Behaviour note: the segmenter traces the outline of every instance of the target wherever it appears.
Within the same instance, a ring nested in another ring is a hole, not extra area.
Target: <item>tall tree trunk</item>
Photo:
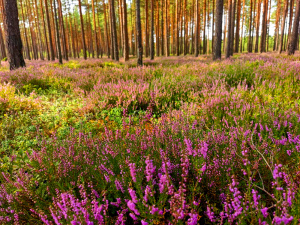
[[[255,42],[255,53],[259,52],[258,51],[259,37],[259,31],[260,21],[261,5],[261,0],[258,0],[257,12],[256,19],[256,33],[255,37],[256,35]]]
[[[22,4],[22,0],[20,0],[21,12],[22,12],[23,26],[24,31],[25,35],[26,49],[27,53],[27,57],[30,61],[31,60],[30,53],[30,51],[28,41],[27,33],[25,25],[24,9]],[[0,28],[1,30],[1,26]]]
[[[294,24],[292,33],[289,41],[288,50],[288,55],[291,55],[295,53],[295,52],[297,41],[298,37],[297,39],[299,27],[300,5],[300,0],[297,0],[296,9],[294,20]]]
[[[154,58],[154,0],[151,0],[151,33],[150,38],[151,36],[150,47],[150,59],[153,60]]]
[[[161,48],[161,54],[163,57],[164,53],[164,39],[165,35],[164,30],[164,4],[165,0],[162,0],[161,3],[161,46],[160,44]]]
[[[143,54],[142,37],[141,39],[142,34],[141,25],[140,6],[140,0],[135,0],[136,2],[136,24],[137,36],[138,52],[138,57],[137,64],[140,66],[144,65],[143,64],[143,59],[142,61]]]
[[[54,61],[55,59],[54,49],[53,44],[51,32],[51,28],[50,19],[49,13],[47,0],[44,0],[45,5],[45,9],[47,22],[48,32],[49,38],[49,42],[50,50],[51,60]]]
[[[243,52],[243,37],[244,39],[243,34],[244,28],[245,14],[244,15],[245,9],[245,0],[243,0],[243,7],[242,18],[243,16],[242,21],[242,26],[241,41],[240,48],[240,52]]]
[[[73,57],[76,58],[76,52],[75,41],[74,34],[73,29],[74,31],[72,23],[71,13],[69,11],[69,22],[71,37],[72,43]],[[74,25],[75,27],[75,24]]]
[[[149,41],[148,26],[148,0],[145,0],[145,56],[148,57],[149,53]]]
[[[294,0],[290,0],[289,20],[288,31],[288,38],[290,37],[292,29],[293,16],[294,4]],[[289,43],[289,38],[288,40],[288,45]]]
[[[114,0],[110,0],[110,7],[111,19],[112,35],[114,51],[114,59],[117,61],[119,61],[119,55],[118,46],[117,37],[116,24],[115,13]]]
[[[164,37],[165,41],[165,56],[169,56],[169,43],[168,38],[169,40],[168,34],[169,36],[168,26],[169,28],[168,21],[168,2],[169,1],[165,0],[165,39]]]
[[[39,38],[38,41],[40,48],[40,56],[41,60],[44,60],[43,51],[43,42],[41,32],[40,30],[39,17],[38,9],[37,0],[35,0],[35,15],[34,13],[35,19],[35,23],[37,28],[36,28],[38,31]]]
[[[47,57],[48,61],[50,61],[50,54],[49,50],[48,41],[46,29],[46,25],[44,15],[43,1],[41,0],[40,3],[41,12],[42,16],[43,28],[44,32],[44,36],[46,45]],[[28,47],[28,42],[26,39],[26,41]],[[27,40],[27,37],[26,38]]]
[[[263,19],[262,26],[261,37],[260,50],[261,54],[262,52],[266,52],[266,42],[267,26],[267,18],[268,14],[267,16],[268,8],[268,0],[263,0]]]
[[[198,57],[199,51],[198,43],[199,43],[198,39],[199,37],[199,17],[198,13],[199,11],[198,6],[199,8],[199,4],[198,0],[196,0],[195,12],[194,16],[195,14],[195,41],[194,45],[195,51],[195,57]]]
[[[240,27],[241,7],[241,0],[238,0],[237,5],[237,18],[236,23],[237,21],[236,27],[235,42],[235,48],[234,52],[236,52],[236,54],[239,50],[239,37],[240,33],[239,35]]]
[[[234,50],[234,32],[235,22],[235,18],[236,0],[233,0],[232,12],[231,23],[232,23],[231,28],[231,39],[230,54],[232,57]]]
[[[34,28],[31,9],[31,6],[30,6],[28,1],[26,1],[27,10],[29,25],[31,37],[33,53],[34,59],[37,60],[38,58],[38,52],[36,44],[36,38],[33,27]]]
[[[184,55],[187,55],[188,51],[188,15],[187,4],[187,0],[184,0],[184,8],[183,6],[184,14]]]
[[[231,53],[231,45],[232,39],[231,41],[232,35],[231,36],[232,26],[232,0],[228,0],[228,27],[227,38],[226,53],[225,57],[228,58],[230,57]]]
[[[98,41],[97,33],[96,20],[96,16],[95,9],[94,0],[92,0],[92,9],[93,17],[94,33],[95,44],[96,50],[96,57],[99,58],[99,54],[100,54],[99,50]]]
[[[79,6],[79,11],[80,17],[81,27],[82,43],[83,50],[83,54],[85,61],[87,58],[87,53],[86,44],[85,37],[84,26],[82,12],[81,4],[81,0],[78,0]]]
[[[221,59],[221,54],[222,36],[222,27],[223,9],[223,0],[216,0],[216,14],[215,12],[216,17],[215,32],[213,50],[213,60]]]
[[[252,52],[251,38],[252,30],[252,16],[253,12],[252,14],[253,8],[253,0],[250,0],[250,9],[249,14],[250,14],[249,18],[250,16],[249,23],[249,29],[248,40],[248,44],[247,48],[249,53]]]
[[[279,32],[279,23],[280,19],[278,18],[280,18],[281,4],[281,0],[278,0],[276,14],[275,28],[274,41],[273,51],[278,50]]]
[[[122,0],[123,4],[123,22],[124,38],[124,57],[125,61],[128,61],[129,59],[129,53],[128,38],[128,34],[127,17],[127,9],[126,0]]]
[[[176,33],[176,55],[179,56],[179,20],[178,5],[179,4],[178,1],[180,0],[176,0],[175,16],[176,21],[176,25],[175,29]]]
[[[156,56],[157,56],[161,55],[159,53],[159,49],[160,35],[159,20],[159,0],[156,0],[156,35],[155,33],[156,39]]]
[[[6,46],[8,51],[7,53],[8,57],[8,61],[10,65],[10,70],[12,70],[16,69],[20,67],[25,67],[25,62],[23,56],[23,49],[19,25],[18,12],[17,1],[15,0],[4,0],[4,11],[3,15],[4,19],[4,25]]]
[[[58,24],[56,4],[55,5],[56,0],[52,1],[54,2],[54,9],[55,19],[56,33],[57,43],[58,55],[59,63],[62,64],[62,59],[61,48],[60,44],[59,29]]]
[[[56,0],[58,1],[58,5],[59,19],[61,30],[62,42],[64,53],[64,59],[68,61],[68,51],[66,39],[66,34],[65,29],[63,16],[62,11],[62,7],[61,0]]]
[[[107,22],[106,6],[105,2],[104,1],[104,0],[103,1],[103,5],[104,17],[105,35],[107,50],[107,55],[109,59],[110,57],[110,47],[109,34]]]
[[[279,47],[279,50],[278,50],[280,54],[282,52],[283,44],[284,36],[285,26],[285,22],[288,9],[288,4],[289,0],[286,0],[285,5],[283,16],[282,21],[281,31],[281,35]]]
[[[207,48],[206,41],[206,10],[207,12],[206,1],[208,0],[204,0],[203,3],[204,3],[203,12],[203,51],[202,53],[205,54],[206,52],[206,46]],[[201,23],[198,22],[199,25],[197,26],[201,26]],[[201,45],[200,43],[200,47],[201,49]],[[202,29],[197,28],[200,30]],[[199,51],[201,52],[201,50]],[[200,39],[201,41],[201,38]]]

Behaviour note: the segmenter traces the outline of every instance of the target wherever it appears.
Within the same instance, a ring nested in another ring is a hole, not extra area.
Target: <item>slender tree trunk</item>
[[[207,0],[204,0],[203,3],[204,3],[203,12],[203,51],[202,53],[205,54],[206,54],[206,46],[207,48],[206,41],[206,14],[207,10],[206,3]],[[197,26],[201,26],[201,23],[198,22],[199,25]],[[197,29],[201,30],[200,28]],[[200,47],[201,48],[201,45],[200,43]],[[201,51],[201,49],[200,49],[200,53]],[[201,37],[200,40],[201,42]]]
[[[56,0],[53,1],[54,5],[54,9],[55,19],[56,33],[57,43],[58,55],[59,63],[62,64],[62,58],[61,49],[60,42],[59,31],[57,15],[57,11],[55,2]]]
[[[153,60],[154,58],[154,0],[151,0],[151,32],[150,39],[151,37],[150,46],[150,59]]]
[[[199,8],[199,4],[198,0],[196,0],[195,13],[195,45],[194,43],[195,47],[194,45],[195,51],[195,57],[198,57],[199,51],[198,45],[199,41],[198,42],[199,34],[199,17],[198,13],[199,11],[198,6]]]
[[[298,32],[299,28],[299,24],[300,8],[300,0],[297,0],[296,9],[294,20],[294,24],[292,34],[291,34],[289,43],[288,48],[288,55],[290,55],[294,54],[296,49]]]
[[[50,53],[52,62],[53,61],[55,60],[55,56],[54,52],[53,43],[52,39],[51,30],[50,18],[49,13],[47,0],[44,0],[45,6],[46,17],[48,30],[49,39]]]
[[[237,18],[236,22],[237,22],[236,28],[235,41],[235,48],[234,52],[236,52],[236,54],[239,50],[239,37],[240,33],[239,35],[240,27],[241,11],[241,0],[238,0],[237,5]]]
[[[288,39],[289,37],[288,42],[288,46],[289,44],[289,39],[291,38],[289,38],[291,34],[292,29],[293,17],[294,4],[294,0],[290,0],[289,20],[288,31]]]
[[[29,48],[27,33],[25,25],[24,8],[23,10],[22,0],[20,0],[21,12],[22,12],[23,26],[24,31],[25,35],[25,41],[26,45],[27,57],[30,61],[31,60]],[[0,28],[1,30],[1,26]]]
[[[65,29],[63,16],[62,11],[62,7],[61,0],[56,0],[58,1],[58,5],[59,19],[61,30],[62,42],[64,53],[64,59],[68,61],[68,51],[66,39],[66,34]]]
[[[165,41],[165,56],[169,56],[169,44],[168,37],[169,39],[168,34],[169,36],[168,28],[169,24],[168,26],[168,2],[169,1],[165,0],[165,39],[164,37]]]
[[[148,57],[149,53],[149,41],[148,26],[148,0],[145,0],[145,57]]]
[[[178,1],[180,0],[175,0],[176,2],[175,14],[176,24],[175,30],[176,32],[176,55],[179,56],[179,20],[178,5],[179,4]]]
[[[119,61],[119,55],[118,48],[117,37],[116,26],[115,11],[114,4],[114,0],[110,0],[110,9],[111,17],[112,31],[112,35],[114,51],[114,59],[117,61]]]
[[[258,0],[257,12],[256,21],[256,31],[255,46],[255,53],[259,52],[258,51],[259,37],[259,31],[260,21],[261,5],[261,0]]]
[[[99,53],[100,55],[98,43],[97,31],[96,22],[96,18],[95,7],[94,0],[92,0],[92,8],[93,18],[94,34],[95,43],[96,51],[96,57],[99,58]]]
[[[105,0],[103,0],[103,4],[104,18],[105,34],[106,43],[107,49],[107,55],[109,59],[110,57],[110,47],[109,34],[107,22],[106,5],[104,1]]]
[[[46,29],[46,25],[44,15],[43,1],[40,1],[40,5],[42,17],[43,26],[44,34],[45,41],[46,45],[47,57],[48,61],[50,61],[50,54],[49,50],[48,41]],[[28,42],[26,39],[26,41],[28,47]],[[27,37],[26,38],[27,40]]]
[[[243,5],[242,20],[242,26],[241,41],[240,48],[240,52],[243,52],[243,44],[244,32],[244,28],[245,14],[244,15],[245,9],[245,0],[243,0]]]
[[[261,54],[262,52],[266,52],[266,41],[267,25],[267,18],[268,14],[267,16],[268,6],[268,0],[263,0],[263,19],[262,26],[261,37],[260,50]]]
[[[221,59],[221,54],[222,36],[222,27],[223,9],[223,0],[216,0],[216,18],[214,42],[213,51],[213,60]]]
[[[285,23],[287,13],[288,9],[288,0],[286,0],[285,5],[283,16],[282,21],[281,31],[281,35],[279,47],[279,50],[278,50],[280,54],[282,52],[283,44],[284,37]]]
[[[38,9],[37,0],[35,0],[35,15],[34,13],[35,18],[35,22],[37,29],[39,38],[38,40],[40,41],[38,41],[40,48],[40,56],[41,60],[44,60],[43,49],[43,41],[40,28],[39,20],[39,16]]]
[[[123,2],[123,22],[124,38],[124,57],[125,61],[128,61],[129,59],[129,53],[128,38],[128,34],[127,17],[127,9],[126,0],[122,0]]]
[[[87,53],[86,44],[85,37],[84,26],[82,12],[81,4],[81,0],[78,0],[79,6],[79,11],[80,17],[81,27],[82,43],[83,50],[83,54],[85,61],[87,58]]]
[[[251,40],[252,28],[252,18],[253,4],[253,0],[250,0],[250,8],[249,15],[250,13],[249,18],[250,16],[249,23],[249,29],[248,40],[248,44],[247,48],[249,53],[252,52]]]
[[[187,4],[187,0],[184,0],[184,8],[183,6],[184,14],[184,55],[187,55],[188,51],[188,15]]]
[[[160,44],[161,48],[161,54],[163,57],[164,53],[164,39],[165,35],[164,30],[164,4],[165,0],[162,0],[161,3],[161,46]]]
[[[8,61],[10,66],[10,70],[12,70],[16,69],[20,67],[26,67],[25,62],[23,56],[23,48],[20,31],[19,25],[18,12],[17,1],[15,0],[4,0],[4,16],[3,14],[4,20],[4,24],[6,47],[8,51],[7,56],[8,54]]]
[[[278,0],[276,14],[275,28],[274,41],[273,51],[278,50],[279,32],[279,24],[280,18],[279,20],[281,8],[281,0]]]
[[[73,57],[76,58],[76,54],[75,41],[74,34],[73,29],[74,31],[72,23],[71,13],[69,11],[69,22],[71,37],[72,43]]]
[[[234,48],[234,32],[235,22],[235,18],[236,0],[233,0],[232,10],[231,23],[232,23],[231,28],[231,42],[230,51],[230,55],[233,56]]]
[[[156,0],[156,36],[155,34],[156,38],[156,56],[157,56],[161,55],[159,53],[159,49],[160,35],[159,20],[159,0]]]
[[[140,67],[141,66],[143,65],[143,59],[142,61],[143,54],[142,37],[141,39],[142,34],[141,25],[140,6],[140,0],[135,0],[136,2],[136,25],[137,35],[138,51],[138,58],[137,63]]]
[[[232,35],[231,36],[232,26],[232,0],[228,0],[228,25],[227,40],[226,53],[225,57],[228,58],[230,57],[231,53],[231,45],[232,39],[231,41]]]

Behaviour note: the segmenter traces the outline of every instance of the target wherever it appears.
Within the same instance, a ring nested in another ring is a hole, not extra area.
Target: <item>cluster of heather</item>
[[[38,61],[29,63],[28,68],[9,72],[0,72],[0,182],[0,224],[89,224],[189,224],[300,224],[300,64],[299,57],[246,54],[236,56],[229,60],[214,62],[206,58],[178,57],[161,58],[154,61],[146,61],[145,67],[136,67],[133,62],[116,64],[107,59],[82,61],[71,61],[63,65]]]

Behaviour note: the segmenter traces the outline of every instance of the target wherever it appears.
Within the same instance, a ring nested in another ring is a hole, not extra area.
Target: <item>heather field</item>
[[[157,58],[153,61],[146,60],[144,67],[137,67],[135,58],[125,63],[117,63],[107,59],[72,60],[61,65],[42,61],[27,61],[27,68],[9,72],[7,63],[2,62],[0,73],[0,224],[88,224],[185,224],[189,225],[206,224],[300,224],[300,55],[291,56],[272,54],[239,54],[228,60],[213,62],[209,56]]]

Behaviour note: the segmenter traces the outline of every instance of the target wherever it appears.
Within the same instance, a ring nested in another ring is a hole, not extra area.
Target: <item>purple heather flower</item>
[[[144,225],[148,225],[148,223],[146,221],[142,220],[141,219],[141,224]]]
[[[192,213],[189,214],[190,217],[187,222],[188,225],[197,225],[198,218],[198,214]]]
[[[136,209],[136,206],[130,199],[127,203],[128,208],[133,211],[136,215],[140,215],[139,211]]]
[[[130,216],[133,220],[137,220],[137,217],[132,213],[129,214]]]
[[[130,173],[133,181],[136,182],[136,170],[135,163],[130,163],[129,165],[130,169]]]
[[[145,159],[146,167],[146,171],[145,169],[147,183],[148,182],[151,180],[152,180],[153,175],[155,172],[156,167],[152,165],[154,164],[153,163],[152,160],[149,160],[148,156],[146,160]]]
[[[128,190],[130,195],[132,199],[133,204],[134,203],[137,203],[138,202],[136,194],[134,190],[130,188]]]
[[[261,209],[261,212],[265,219],[268,215],[268,211],[267,213],[268,209],[266,206],[265,208]]]

